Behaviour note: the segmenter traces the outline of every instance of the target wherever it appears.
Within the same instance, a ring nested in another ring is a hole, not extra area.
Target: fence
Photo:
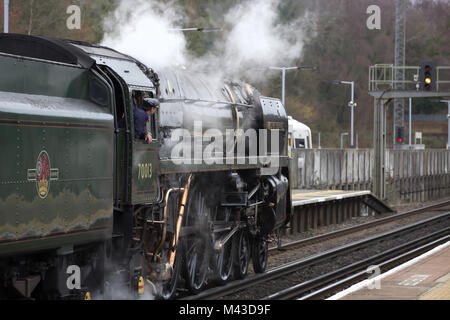
[[[295,189],[331,189],[354,190],[372,190],[372,180],[374,160],[373,149],[295,149],[291,163],[291,186]],[[450,150],[429,149],[431,150],[386,150],[386,158],[385,162],[386,168],[386,196],[388,201],[394,202],[398,200],[420,202],[450,196]]]

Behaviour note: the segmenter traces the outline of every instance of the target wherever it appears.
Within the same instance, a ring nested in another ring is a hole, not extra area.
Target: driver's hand
[[[145,140],[148,144],[152,143],[152,137],[150,133],[147,133],[146,138],[145,136]]]

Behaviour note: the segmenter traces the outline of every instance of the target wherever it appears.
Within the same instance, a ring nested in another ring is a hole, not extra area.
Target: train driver
[[[139,108],[134,108],[134,120],[135,134],[135,138],[140,139],[144,139],[149,145],[152,141],[151,133],[147,131],[147,123],[156,111],[156,110],[159,105],[158,99],[150,98],[141,99],[142,103],[142,109],[138,107]],[[139,100],[138,105],[140,104]]]

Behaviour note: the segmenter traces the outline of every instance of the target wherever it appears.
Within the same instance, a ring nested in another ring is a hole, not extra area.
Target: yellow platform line
[[[298,193],[293,195],[294,197],[301,196],[299,197],[306,196],[314,196],[320,194],[328,194],[337,193],[335,194],[341,193],[339,192],[343,190],[330,190],[326,191],[319,191],[307,193]]]

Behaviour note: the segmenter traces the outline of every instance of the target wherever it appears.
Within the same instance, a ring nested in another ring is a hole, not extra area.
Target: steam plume
[[[137,0],[122,0],[116,11],[106,19],[105,24],[106,33],[102,44],[111,47],[135,57],[156,70],[167,67],[182,66],[195,71],[203,71],[207,73],[213,73],[219,77],[231,76],[235,77],[244,76],[251,79],[256,73],[256,78],[261,78],[256,69],[263,70],[270,66],[284,66],[294,63],[301,55],[303,43],[302,23],[301,19],[288,23],[281,23],[278,13],[278,7],[282,0],[249,0],[235,6],[221,17],[224,24],[224,33],[217,35],[217,39],[209,52],[201,57],[193,57],[188,54],[187,43],[183,33],[171,30],[186,27],[186,16],[182,9],[173,1],[164,3],[153,0],[149,1]],[[213,13],[217,17],[219,13]]]
[[[162,3],[157,1],[129,0],[122,0],[116,10],[105,21],[105,34],[102,44],[134,57],[146,64],[152,68],[160,68],[186,64],[186,40],[182,33],[169,30],[181,27],[183,19],[178,7],[171,1],[167,3]]]

